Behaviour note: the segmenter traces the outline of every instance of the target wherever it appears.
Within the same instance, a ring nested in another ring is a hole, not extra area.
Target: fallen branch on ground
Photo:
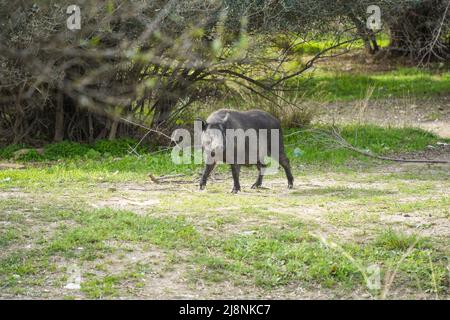
[[[397,162],[414,163],[419,163],[442,164],[450,164],[450,161],[442,160],[415,159],[405,159],[389,157],[382,156],[376,155],[370,152],[365,151],[355,147],[343,138],[335,127],[333,127],[331,134],[332,137],[338,145],[342,147],[365,156],[381,160]]]
[[[149,173],[148,176],[153,183],[158,183],[156,184],[167,181],[173,178],[181,177],[186,176],[186,174],[182,174],[166,175],[158,177],[155,177],[153,174]]]

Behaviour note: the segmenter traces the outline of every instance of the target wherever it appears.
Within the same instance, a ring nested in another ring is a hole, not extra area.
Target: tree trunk
[[[13,144],[17,144],[18,143],[22,140],[23,136],[23,122],[25,121],[24,116],[24,112],[21,103],[21,98],[23,90],[23,88],[20,88],[18,95],[17,93],[15,119],[13,129],[13,133],[14,137],[13,140]]]
[[[59,142],[63,140],[64,136],[64,96],[62,91],[58,91],[57,96],[56,108],[55,119],[55,128],[54,139],[52,139],[56,142]]]
[[[371,54],[375,54],[379,51],[379,47],[374,34],[373,31],[367,28],[363,21],[360,20],[355,14],[351,13],[347,14],[354,24],[357,30],[358,34],[358,35],[363,41],[367,52]]]
[[[23,134],[23,128],[22,124],[23,120],[23,116],[22,113],[18,112],[16,115],[16,116],[13,129],[14,138],[13,140],[13,144],[16,144],[20,142],[22,138]]]
[[[370,39],[370,40],[372,44],[372,48],[373,52],[372,52],[373,54],[377,53],[380,49],[379,44],[378,46],[377,40],[375,35],[371,30]]]
[[[88,140],[91,145],[94,141],[94,131],[92,115],[88,110],[88,127],[89,135]]]
[[[119,123],[119,121],[115,119],[112,121],[111,128],[109,135],[108,140],[114,140],[116,138],[117,130]]]

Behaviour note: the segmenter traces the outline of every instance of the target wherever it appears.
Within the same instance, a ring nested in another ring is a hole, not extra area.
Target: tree
[[[403,6],[393,6],[389,16],[387,18],[391,37],[390,50],[393,54],[407,56],[420,64],[426,64],[436,60],[445,61],[450,58],[450,1],[444,0],[424,0],[420,1],[406,1],[402,2]]]
[[[19,0],[12,11],[8,1],[0,0],[0,65],[0,134],[9,142],[32,142],[67,139],[86,141],[138,134],[140,129],[129,124],[128,119],[162,130],[170,128],[178,117],[196,101],[241,88],[270,100],[281,90],[298,90],[292,84],[292,80],[300,77],[320,59],[340,54],[357,39],[362,38],[371,51],[376,51],[377,46],[374,33],[363,25],[369,1],[357,0],[207,0],[159,0],[144,2],[139,0],[78,1],[81,8],[81,30],[71,31],[66,26],[68,1],[44,0],[39,1]],[[400,47],[394,22],[401,13],[394,0],[379,1],[387,24],[395,36],[392,47]],[[427,52],[441,54],[446,50],[440,49],[448,32],[447,20],[443,19],[432,45]],[[297,50],[310,42],[326,39],[327,47],[311,57]],[[401,0],[408,4],[412,0]]]
[[[82,28],[78,31],[66,30],[65,25],[67,17],[65,11],[70,1],[42,1],[38,2],[21,0],[13,12],[5,10],[9,4],[5,1],[0,2],[2,21],[6,21],[2,29],[0,49],[2,56],[0,128],[3,136],[14,142],[29,140],[69,139],[90,141],[108,136],[113,138],[119,135],[132,133],[135,129],[120,119],[130,117],[139,122],[149,123],[152,127],[160,129],[169,126],[178,115],[195,101],[238,85],[261,95],[269,96],[274,88],[279,87],[284,81],[300,74],[311,66],[312,62],[299,64],[299,70],[289,70],[285,67],[292,59],[289,49],[325,34],[325,25],[320,25],[309,9],[307,1],[199,1],[129,1],[81,2]],[[290,48],[278,48],[275,40],[283,32]],[[331,47],[338,48],[338,42]]]

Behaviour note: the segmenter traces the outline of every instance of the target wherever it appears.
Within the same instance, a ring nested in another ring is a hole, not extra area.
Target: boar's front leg
[[[257,166],[258,172],[258,177],[256,181],[252,186],[251,188],[254,189],[260,188],[262,185],[263,177],[262,170],[265,166],[262,163],[258,162],[256,166]]]
[[[205,188],[207,181],[208,178],[210,174],[214,168],[216,164],[215,162],[211,164],[206,164],[206,165],[203,171],[199,186],[200,190],[202,190]]]
[[[233,186],[232,193],[236,193],[240,191],[241,190],[240,185],[239,179],[240,165],[236,164],[232,164],[231,167],[231,169],[233,180],[234,185]]]

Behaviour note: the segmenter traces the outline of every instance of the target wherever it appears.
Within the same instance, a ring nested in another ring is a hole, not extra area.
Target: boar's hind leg
[[[288,182],[288,187],[289,189],[293,188],[293,181],[294,179],[292,175],[289,160],[285,154],[283,152],[280,156],[279,162],[282,167],[284,168]]]
[[[233,188],[231,192],[234,193],[236,193],[241,190],[240,185],[239,179],[240,165],[236,164],[231,164],[231,168],[233,180]]]
[[[264,166],[264,165],[258,162],[256,165],[258,170],[258,177],[255,183],[253,184],[251,188],[254,189],[261,187],[263,179],[262,170],[262,169]]]
[[[205,188],[207,181],[208,178],[210,174],[214,168],[216,164],[217,163],[212,163],[214,164],[206,164],[206,165],[203,171],[202,176],[200,180],[200,184],[199,186],[200,190],[203,190]]]

